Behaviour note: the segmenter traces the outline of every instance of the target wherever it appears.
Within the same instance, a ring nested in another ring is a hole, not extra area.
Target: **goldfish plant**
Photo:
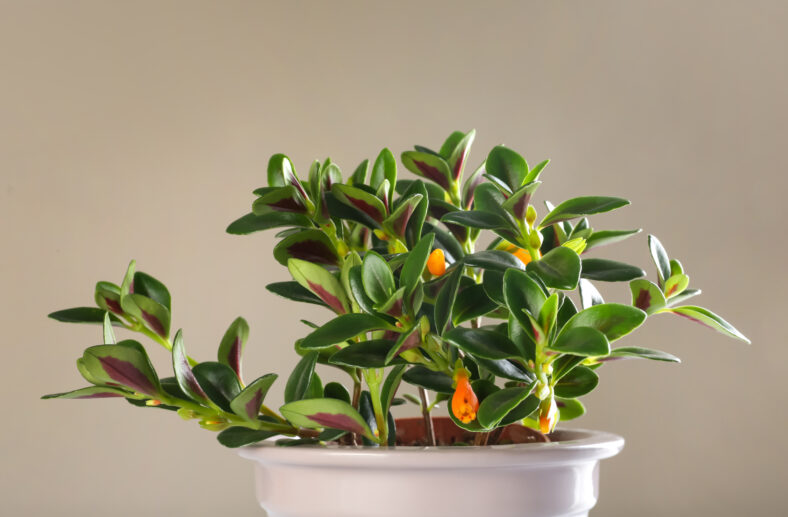
[[[243,317],[232,322],[219,344],[216,361],[198,361],[187,355],[182,330],[173,333],[171,295],[163,283],[130,264],[120,284],[102,281],[95,285],[95,307],[80,307],[51,313],[59,321],[97,324],[102,328],[103,344],[89,347],[77,361],[77,369],[91,386],[43,398],[123,398],[134,405],[169,410],[217,434],[223,446],[237,447],[276,437],[279,445],[339,443],[348,445],[395,446],[397,425],[391,411],[396,404],[415,403],[425,421],[425,444],[436,444],[431,419],[441,409],[478,444],[494,443],[500,429],[514,424],[548,435],[559,422],[579,417],[586,411],[580,399],[597,387],[599,368],[615,360],[629,358],[679,362],[671,353],[634,346],[620,346],[618,342],[653,316],[677,315],[746,342],[747,338],[711,310],[685,303],[701,291],[689,288],[689,278],[679,260],[670,257],[656,236],[646,240],[657,271],[653,282],[640,267],[591,254],[603,247],[639,235],[640,229],[596,229],[588,217],[628,206],[626,198],[602,196],[579,196],[538,210],[533,200],[549,160],[530,166],[522,155],[505,146],[495,146],[477,168],[465,173],[475,132],[453,132],[437,151],[420,145],[400,155],[401,164],[416,177],[400,179],[395,155],[384,148],[372,163],[365,159],[347,178],[332,160],[313,161],[306,176],[299,177],[289,157],[276,153],[267,164],[267,186],[256,189],[250,212],[228,225],[229,234],[240,235],[276,228],[278,240],[272,254],[292,278],[267,285],[273,295],[326,308],[328,320],[320,324],[307,321],[305,335],[293,344],[300,359],[285,381],[283,404],[270,405],[265,396],[278,377],[275,372],[248,379],[242,372],[242,355],[250,330]],[[140,334],[170,351],[174,376],[160,378],[140,340],[115,338],[116,327]],[[603,301],[595,282],[628,283],[624,303]],[[334,368],[347,374],[347,383],[323,382],[317,369]]]

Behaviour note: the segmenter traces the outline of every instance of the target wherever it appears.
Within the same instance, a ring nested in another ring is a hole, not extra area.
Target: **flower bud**
[[[460,368],[455,371],[454,375],[455,387],[455,391],[452,398],[452,411],[455,417],[465,424],[469,423],[476,419],[477,412],[479,407],[479,401],[471,386],[468,376],[468,371],[464,368]]]
[[[535,230],[530,233],[529,237],[529,241],[530,247],[537,249],[537,250],[541,248],[542,240],[542,236],[540,231]]]
[[[537,217],[537,213],[535,208],[534,207],[534,206],[529,204],[526,210],[525,220],[529,226],[533,226],[534,223]]]
[[[432,275],[436,276],[440,276],[444,274],[446,270],[446,265],[445,256],[443,250],[437,247],[428,257],[427,266],[428,270]]]

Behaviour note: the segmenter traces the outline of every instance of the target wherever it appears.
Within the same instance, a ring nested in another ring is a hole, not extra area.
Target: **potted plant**
[[[283,405],[271,406],[265,395],[278,376],[273,372],[254,378],[242,376],[241,357],[250,331],[243,317],[232,322],[219,345],[217,361],[196,361],[187,355],[181,330],[171,332],[171,295],[163,283],[130,264],[121,283],[97,282],[94,307],[79,307],[50,314],[57,321],[101,324],[104,344],[88,347],[76,365],[90,387],[43,397],[74,399],[118,397],[138,406],[170,410],[218,434],[218,441],[256,462],[258,499],[272,516],[463,515],[538,516],[585,515],[596,502],[598,460],[617,454],[624,442],[620,437],[601,432],[556,430],[557,423],[579,417],[586,411],[579,399],[596,387],[601,366],[626,357],[678,363],[678,358],[666,352],[616,343],[652,316],[672,313],[747,342],[745,337],[717,314],[685,302],[698,294],[678,260],[670,258],[656,237],[647,238],[657,275],[652,283],[641,268],[605,258],[589,257],[587,252],[637,235],[641,230],[597,230],[586,217],[624,207],[627,199],[590,195],[547,206],[541,218],[532,200],[548,160],[531,167],[520,154],[497,145],[471,174],[464,174],[475,131],[452,133],[437,152],[421,146],[401,154],[401,163],[419,179],[399,179],[395,156],[385,148],[371,165],[365,159],[347,179],[330,159],[313,162],[306,178],[299,178],[289,157],[276,153],[268,163],[268,185],[256,190],[251,212],[228,226],[229,234],[246,234],[277,227],[280,239],[272,252],[293,279],[267,285],[268,291],[288,299],[323,306],[332,314],[323,325],[305,321],[306,335],[294,344],[300,359],[286,380]],[[116,339],[113,326],[139,333],[171,351],[174,376],[160,378],[140,341]],[[605,303],[593,282],[628,282],[630,303]],[[390,408],[411,402],[420,409],[421,417],[395,420]],[[347,373],[347,383],[322,382],[318,369],[335,368]]]

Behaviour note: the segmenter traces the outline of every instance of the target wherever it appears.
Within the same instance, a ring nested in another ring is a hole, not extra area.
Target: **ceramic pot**
[[[487,446],[481,447],[467,446],[372,448],[338,446],[316,447],[278,447],[269,442],[240,449],[240,455],[255,462],[255,482],[257,499],[270,517],[584,517],[597,502],[599,461],[617,454],[625,444],[622,437],[609,433],[585,430],[567,430],[555,434],[553,442]]]

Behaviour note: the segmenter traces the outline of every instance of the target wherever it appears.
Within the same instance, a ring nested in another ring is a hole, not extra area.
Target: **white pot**
[[[324,447],[278,447],[269,443],[241,448],[240,455],[255,462],[255,482],[258,501],[271,517],[575,517],[586,516],[597,500],[599,460],[613,456],[623,448],[624,438],[610,433],[584,430],[562,430],[561,442],[486,446],[363,448],[334,446]]]

